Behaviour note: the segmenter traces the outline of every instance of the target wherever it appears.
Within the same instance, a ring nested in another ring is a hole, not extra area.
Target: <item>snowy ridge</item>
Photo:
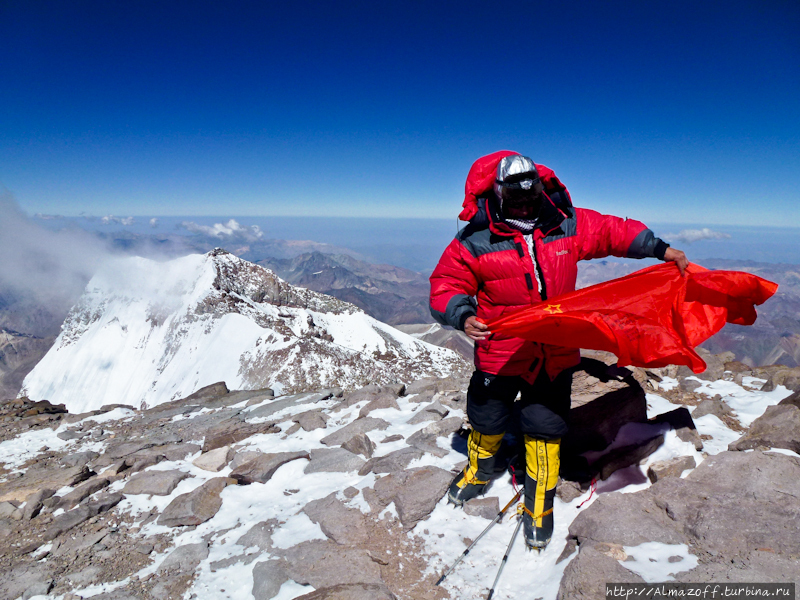
[[[349,303],[286,283],[270,271],[217,249],[205,255],[192,255],[166,262],[131,257],[109,263],[92,278],[78,304],[71,310],[54,345],[24,381],[20,395],[65,404],[71,412],[88,411],[109,403],[152,406],[185,396],[210,383],[223,380],[230,388],[245,389],[271,388],[282,394],[333,386],[353,388],[369,384],[466,373],[469,368],[465,360],[452,351],[422,342],[374,319]]]

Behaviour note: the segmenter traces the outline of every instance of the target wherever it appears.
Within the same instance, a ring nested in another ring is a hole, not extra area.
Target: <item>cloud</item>
[[[205,226],[189,221],[185,221],[181,223],[181,227],[186,229],[191,232],[220,239],[226,239],[250,241],[256,241],[263,237],[263,233],[257,225],[247,226],[242,226],[235,219],[230,219],[226,224],[217,223],[212,226]]]
[[[700,229],[685,229],[677,233],[669,233],[661,236],[666,242],[682,242],[691,244],[698,241],[712,239],[728,239],[732,237],[728,234],[712,230],[708,228]]]
[[[101,218],[101,223],[104,225],[116,224],[120,224],[124,226],[128,226],[134,224],[134,218],[132,217],[123,218],[119,217],[116,217],[112,215],[108,215]]]
[[[100,263],[110,255],[104,243],[89,233],[78,229],[67,228],[57,231],[46,229],[22,212],[10,192],[0,187],[0,295],[11,310],[0,313],[0,323],[15,329],[15,323],[33,324],[26,333],[41,334],[53,324],[49,319],[63,319],[69,309],[79,296]],[[56,330],[61,321],[55,323]]]
[[[156,218],[151,218],[149,222],[150,227],[152,228],[156,228],[158,225],[158,219]]]

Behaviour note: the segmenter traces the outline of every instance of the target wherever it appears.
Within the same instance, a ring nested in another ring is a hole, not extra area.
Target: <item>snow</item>
[[[298,584],[293,581],[288,581],[283,584],[278,594],[271,600],[292,600],[315,590],[312,586],[307,586]]]
[[[63,448],[68,443],[56,437],[56,433],[49,429],[42,429],[27,432],[9,440],[0,443],[0,462],[4,463],[6,468],[16,470],[25,462],[39,453],[40,449],[44,447],[55,450]]]
[[[589,497],[588,492],[567,504],[556,498],[554,506],[556,517],[553,539],[548,547],[539,554],[525,549],[523,535],[518,535],[495,593],[495,599],[536,598],[555,599],[561,578],[569,560],[556,564],[557,559],[565,548],[569,525],[579,512],[578,505]],[[419,523],[413,531],[426,540],[426,546],[434,557],[430,563],[429,571],[439,575],[448,569],[468,546],[467,540],[474,540],[491,522],[455,509],[443,498],[427,521]],[[484,597],[493,580],[511,538],[516,521],[508,516],[492,528],[441,585],[456,598]],[[499,496],[501,509],[515,494],[510,482],[503,478],[494,482],[486,496]],[[516,507],[512,507],[506,515],[516,515]],[[594,497],[583,508],[592,504]]]
[[[324,540],[328,538],[325,535],[318,524],[313,523],[305,513],[301,513],[291,518],[280,528],[274,532],[272,538],[273,544],[276,548],[287,549],[305,541],[318,540]]]
[[[110,411],[96,415],[90,416],[78,422],[81,423],[92,421],[99,424],[109,421],[123,420],[133,416],[137,413],[129,409],[119,407]]]
[[[667,544],[655,542],[647,542],[634,547],[626,546],[622,547],[631,560],[617,561],[624,567],[638,574],[648,583],[674,581],[674,574],[695,568],[698,564],[698,558],[690,554],[688,546],[684,544]]]
[[[718,380],[714,381],[706,381],[694,378],[702,384],[695,392],[704,394],[712,397],[719,394],[728,405],[736,411],[736,416],[743,427],[749,427],[755,419],[762,415],[768,406],[776,405],[782,400],[793,392],[782,386],[777,386],[775,390],[770,392],[755,391],[751,388],[759,388],[764,384],[765,380],[749,377],[745,377],[743,381],[743,387],[731,381]]]

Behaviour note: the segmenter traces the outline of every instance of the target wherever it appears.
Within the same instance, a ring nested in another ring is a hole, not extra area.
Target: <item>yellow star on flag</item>
[[[549,305],[542,310],[544,310],[551,314],[559,313],[563,313],[560,303],[555,305]]]

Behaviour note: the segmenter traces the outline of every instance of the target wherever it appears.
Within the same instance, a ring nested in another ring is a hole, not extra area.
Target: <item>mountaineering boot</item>
[[[553,507],[560,466],[560,439],[548,440],[533,438],[525,435],[526,459],[525,498],[523,514],[524,538],[528,548],[534,548],[540,551],[546,547],[552,537],[554,525]]]
[[[504,434],[492,435],[484,435],[472,429],[468,441],[468,464],[462,472],[451,483],[448,493],[448,501],[460,507],[465,502],[483,493],[493,473],[495,456],[500,446]]]

